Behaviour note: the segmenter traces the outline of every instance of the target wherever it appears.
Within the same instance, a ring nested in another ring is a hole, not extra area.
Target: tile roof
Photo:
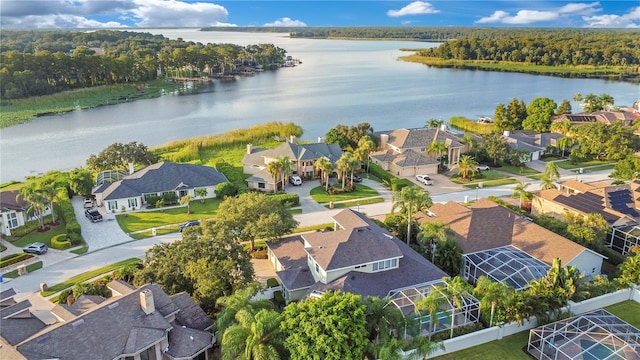
[[[434,204],[429,210],[436,216],[431,216],[421,213],[416,217],[419,223],[441,221],[449,225],[450,229],[456,233],[456,240],[465,254],[511,245],[548,264],[552,264],[554,258],[560,258],[563,264],[566,264],[587,249],[528,220],[524,217],[487,199],[480,199],[469,207],[464,206],[451,201],[445,204]]]
[[[104,200],[120,199],[140,196],[147,193],[157,193],[178,190],[178,189],[185,190],[208,186],[214,186],[220,183],[229,181],[224,175],[212,167],[192,164],[181,164],[169,162],[161,162],[149,166],[110,184],[107,188],[102,190]],[[94,189],[93,193],[96,194],[99,190],[102,187]]]
[[[402,128],[394,130],[378,132],[378,134],[385,134],[389,136],[388,143],[400,149],[411,149],[428,147],[431,143],[437,141],[446,142],[450,148],[458,148],[463,147],[459,137],[445,130],[442,130],[438,128],[420,128],[408,129]]]
[[[410,149],[405,151],[401,153],[398,153],[392,150],[381,151],[373,153],[371,153],[371,157],[380,161],[393,163],[401,167],[406,167],[430,165],[439,163],[435,158],[428,156],[416,151]]]

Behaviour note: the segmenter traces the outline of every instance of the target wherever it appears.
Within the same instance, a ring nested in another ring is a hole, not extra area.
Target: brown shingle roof
[[[426,165],[437,164],[438,162],[435,158],[424,155],[423,154],[413,150],[407,150],[401,153],[397,153],[392,150],[387,150],[385,151],[377,152],[371,154],[371,157],[380,161],[393,163],[401,167],[422,166]]]
[[[465,254],[499,247],[507,245],[512,245],[547,264],[551,264],[554,258],[560,258],[564,265],[587,249],[528,220],[524,217],[487,199],[480,199],[468,208],[452,201],[445,204],[435,204],[429,210],[436,216],[429,216],[421,213],[418,217],[419,223],[441,221],[449,225],[450,229],[456,233],[456,240]]]
[[[400,149],[411,149],[428,147],[432,142],[437,141],[445,142],[447,146],[456,148],[463,147],[458,137],[446,131],[432,128],[422,128],[406,129],[402,128],[396,130],[380,132],[379,134],[386,134],[389,136],[388,143]]]
[[[0,210],[12,210],[23,211],[27,209],[30,205],[30,203],[21,199],[19,202],[17,199],[17,195],[20,193],[16,190],[12,191],[6,191],[0,192]]]

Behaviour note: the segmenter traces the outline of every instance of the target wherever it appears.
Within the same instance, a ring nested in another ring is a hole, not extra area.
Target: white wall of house
[[[400,258],[390,258],[374,263],[365,264],[338,269],[326,272],[327,283],[331,282],[350,272],[354,271],[358,272],[367,273],[374,273],[398,268],[399,266]],[[378,269],[374,270],[374,265]]]
[[[26,222],[33,220],[37,220],[39,218],[36,216],[28,216],[25,211],[8,210],[0,213],[0,233],[7,236],[11,236],[11,230],[25,225]],[[50,215],[51,211],[48,206],[45,209],[44,216]]]
[[[601,274],[603,258],[599,255],[585,248],[579,255],[569,261],[565,266],[576,266],[579,270],[584,276],[595,276]]]

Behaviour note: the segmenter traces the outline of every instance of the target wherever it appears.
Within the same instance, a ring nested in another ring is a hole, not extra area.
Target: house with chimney
[[[24,300],[0,309],[2,324],[0,328],[0,359],[50,359],[71,360],[102,359],[135,360],[149,359],[164,360],[190,359],[205,360],[213,358],[211,352],[216,339],[210,331],[213,324],[204,311],[185,292],[169,296],[156,284],[150,284],[135,288],[121,281],[113,281],[108,285],[114,295],[109,298],[83,295],[70,305],[58,304],[51,310],[59,322],[48,325],[33,314],[29,300]]]
[[[31,205],[29,202],[22,199],[18,200],[19,191],[15,190],[12,191],[4,191],[0,192],[0,234],[8,236],[11,236],[11,230],[22,226],[29,221],[33,220],[37,220],[37,216],[28,212]],[[51,215],[51,210],[46,205],[44,215]]]
[[[265,191],[273,191],[282,188],[282,181],[286,181],[286,179],[275,179],[267,170],[267,165],[271,162],[283,157],[288,157],[292,164],[290,173],[299,175],[302,179],[310,179],[319,176],[319,170],[315,168],[315,161],[321,158],[325,158],[335,165],[342,155],[342,150],[338,144],[331,144],[325,143],[320,140],[316,143],[302,144],[296,143],[295,137],[291,137],[288,141],[283,143],[274,149],[254,148],[252,144],[248,144],[246,152],[242,161],[244,173],[252,175],[246,181],[250,189]]]
[[[213,167],[191,164],[174,163],[165,161],[157,163],[123,176],[114,181],[108,181],[106,177],[99,177],[98,184],[92,189],[92,194],[95,198],[97,206],[104,206],[107,211],[116,211],[121,209],[132,210],[139,209],[147,204],[150,197],[161,197],[167,193],[173,193],[179,199],[186,195],[190,195],[194,199],[199,198],[196,192],[197,189],[206,189],[206,194],[203,198],[212,198],[216,196],[215,188],[219,183],[228,182],[227,178]]]
[[[380,150],[369,154],[372,162],[397,176],[404,177],[410,177],[420,174],[437,174],[438,166],[442,160],[444,167],[449,168],[458,163],[461,154],[465,147],[458,136],[448,131],[444,128],[422,128],[408,129],[403,128],[389,131],[376,132],[375,136],[380,139]],[[436,141],[444,144],[446,149],[441,154],[429,153],[429,146]]]
[[[563,267],[574,266],[586,277],[600,275],[604,256],[567,239],[534,223],[523,215],[516,213],[487,199],[480,199],[468,207],[452,201],[434,204],[427,213],[418,213],[416,219],[420,224],[442,222],[455,234],[455,240],[463,252],[463,265],[461,269],[461,276],[474,284],[481,275],[498,282],[504,282],[518,290],[525,289],[529,281],[544,277],[556,258],[560,259]]]

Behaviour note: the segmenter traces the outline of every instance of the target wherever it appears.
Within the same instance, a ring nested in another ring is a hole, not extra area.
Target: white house
[[[37,216],[29,215],[27,211],[30,206],[29,202],[23,200],[17,201],[18,191],[5,191],[0,193],[0,233],[7,236],[11,236],[11,230],[24,225],[26,222],[37,219]],[[50,215],[51,211],[47,205],[44,215]]]

